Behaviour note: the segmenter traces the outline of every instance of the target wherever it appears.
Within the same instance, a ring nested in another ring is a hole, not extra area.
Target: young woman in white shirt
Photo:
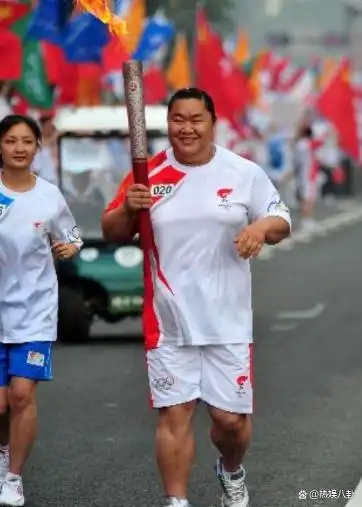
[[[2,485],[0,495],[0,505],[21,506],[25,503],[22,484],[22,473],[35,438],[37,421],[36,392],[38,382],[52,380],[52,346],[57,337],[58,288],[54,260],[54,256],[60,259],[69,259],[77,253],[82,245],[74,219],[62,195],[57,187],[32,173],[32,163],[41,143],[41,132],[37,123],[27,116],[8,115],[0,123],[0,339],[0,477]],[[10,427],[10,438],[8,442],[7,433]]]

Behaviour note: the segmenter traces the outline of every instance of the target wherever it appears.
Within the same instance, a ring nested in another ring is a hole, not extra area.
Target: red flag
[[[64,52],[62,48],[49,42],[43,41],[42,44],[43,55],[44,65],[47,76],[48,82],[53,85],[59,84],[64,78],[64,73],[67,69],[68,63],[66,60]]]
[[[0,28],[0,52],[1,56],[0,63],[0,80],[3,81],[20,79],[22,74],[22,44],[18,36],[11,32],[11,31],[4,28]]]
[[[197,70],[196,81],[197,86],[208,92],[213,98],[215,102],[217,111],[220,116],[228,118],[231,121],[237,121],[251,100],[248,78],[235,64],[233,60],[224,51],[221,39],[214,33],[210,27],[203,9],[199,9],[197,16],[197,25],[198,29],[196,51],[196,68]]]
[[[72,63],[68,62],[62,49],[54,44],[43,42],[44,62],[48,80],[51,84],[59,86],[58,104],[69,104],[81,106],[98,105],[100,102],[102,69],[99,64],[89,63]]]
[[[56,102],[57,106],[62,105],[75,105],[77,100],[78,69],[77,64],[66,63],[64,67],[66,71],[61,77],[57,83],[58,87],[58,96]]]
[[[359,158],[358,132],[357,127],[356,114],[354,106],[354,90],[352,89],[350,77],[350,64],[348,59],[344,59],[338,69],[333,78],[318,98],[315,105],[322,115],[334,125],[338,133],[340,145],[343,150],[355,159]]]
[[[127,51],[122,42],[118,38],[113,35],[111,35],[109,43],[104,47],[102,55],[102,64],[103,70],[105,74],[116,71],[121,71],[123,63],[129,59],[129,55]]]
[[[31,107],[27,100],[23,97],[17,92],[12,93],[11,101],[13,112],[14,114],[23,115],[27,115]]]
[[[63,69],[64,73],[62,77],[58,82],[58,96],[56,101],[57,105],[95,106],[101,104],[101,82],[102,74],[100,65],[92,63],[72,63],[66,62],[66,66]]]
[[[148,105],[152,105],[157,104],[165,100],[167,97],[168,92],[166,79],[163,72],[156,66],[151,66],[144,74],[144,87],[145,103]]]
[[[95,106],[101,104],[101,84],[102,72],[100,64],[90,63],[79,63],[77,67],[77,85],[76,106]]]
[[[273,56],[270,67],[269,66],[270,78],[270,82],[269,84],[270,90],[277,91],[281,85],[282,78],[284,73],[288,68],[291,64],[291,61],[287,58],[274,55]]]
[[[17,21],[28,13],[30,9],[30,5],[25,3],[16,2],[4,0],[0,0],[0,28],[9,28]]]

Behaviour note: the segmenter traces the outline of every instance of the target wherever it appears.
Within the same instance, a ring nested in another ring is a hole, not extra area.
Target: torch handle
[[[123,63],[124,86],[128,117],[132,164],[134,181],[149,187],[148,170],[148,149],[144,99],[143,86],[143,73],[142,62],[133,60]],[[151,219],[149,210],[145,210],[140,212],[138,216],[138,225],[141,247],[145,253],[149,252],[153,246],[153,235]]]

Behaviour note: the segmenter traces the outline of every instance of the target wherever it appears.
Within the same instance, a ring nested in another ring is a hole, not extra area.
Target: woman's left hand
[[[52,243],[52,250],[57,259],[63,260],[67,260],[71,258],[77,254],[79,250],[77,246],[73,243],[67,243],[59,241],[57,241]]]

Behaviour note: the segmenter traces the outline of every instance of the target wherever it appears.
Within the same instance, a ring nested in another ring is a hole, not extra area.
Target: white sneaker
[[[241,466],[237,472],[231,473],[224,471],[220,458],[215,466],[216,473],[222,489],[221,507],[249,507],[249,496],[245,481],[245,476],[246,476],[244,468]]]
[[[164,505],[164,507],[191,507],[188,501],[183,499],[181,500],[177,498],[171,497],[170,499],[169,497]]]
[[[1,448],[0,449],[0,486],[3,482],[8,472],[10,459],[9,458],[9,451],[7,447],[3,447]]]
[[[24,506],[25,502],[24,494],[23,489],[22,478],[9,473],[8,473],[4,481],[1,489],[0,498],[0,506],[19,507]]]

